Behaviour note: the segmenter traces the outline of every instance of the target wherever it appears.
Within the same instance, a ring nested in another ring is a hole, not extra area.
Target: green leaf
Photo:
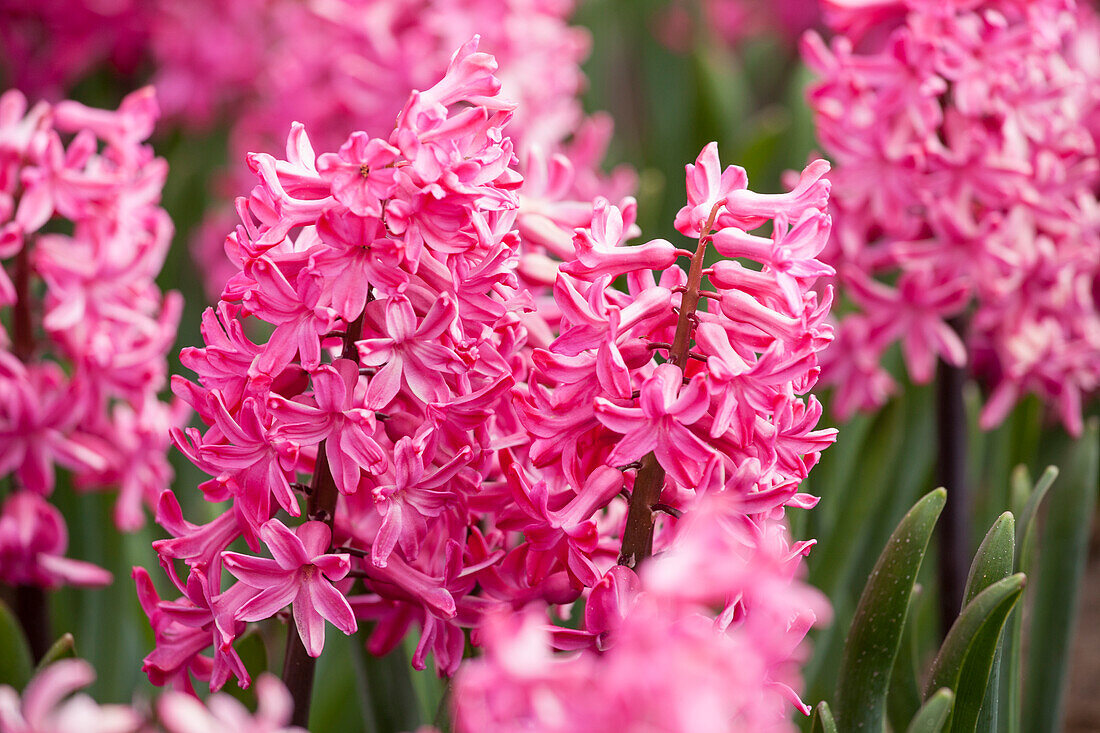
[[[9,685],[20,691],[31,677],[33,668],[32,657],[28,642],[16,617],[5,603],[0,600],[0,684]]]
[[[404,648],[400,645],[382,658],[368,652],[361,642],[357,646],[357,670],[359,674],[359,685],[373,723],[368,729],[382,733],[394,733],[416,730],[424,721],[422,707],[412,681],[413,672]]]
[[[980,592],[994,583],[1007,577],[1012,573],[1014,564],[1015,538],[1015,522],[1012,512],[1004,512],[996,521],[985,536],[976,553],[969,572],[964,593],[964,607],[972,601]]]
[[[979,593],[962,611],[949,631],[933,663],[925,691],[926,698],[942,687],[955,690],[956,698],[949,731],[971,731],[975,730],[1002,630],[1008,615],[1022,593],[1026,578],[1023,574],[1016,574],[994,583]]]
[[[954,693],[949,688],[942,688],[933,694],[913,718],[906,730],[909,733],[938,733],[943,730],[951,711],[954,700]]]
[[[357,681],[358,648],[363,643],[357,635],[347,636],[340,633],[326,634],[324,653],[318,658],[315,672],[309,731],[338,731],[342,733],[387,733],[370,726],[373,722]]]
[[[1032,560],[1036,520],[1040,506],[1059,473],[1055,466],[1048,466],[1033,487],[1026,466],[1020,465],[1015,470],[1012,477],[1012,504],[1020,519],[1016,531],[1016,544],[1014,568],[1017,572],[1029,572]],[[1000,715],[1005,733],[1019,733],[1021,722],[1021,699],[1023,628],[1023,615],[1021,609],[1017,608],[1011,612],[1007,625],[1008,629],[1002,641],[1002,661],[1000,673],[1002,698],[999,702]]]
[[[811,725],[811,733],[837,733],[837,727],[831,711],[826,701],[820,701],[814,710]]]
[[[907,614],[906,629],[892,673],[888,694],[887,711],[891,730],[901,731],[917,713],[921,706],[921,691],[917,675],[917,646],[916,619],[918,606],[923,596],[921,585],[916,584],[910,598]]]
[[[1054,466],[1048,466],[1034,486],[1020,514],[1020,521],[1017,529],[1015,567],[1016,572],[1028,572],[1026,565],[1030,563],[1031,549],[1033,543],[1035,523],[1040,505],[1059,474],[1059,470]]]
[[[1012,572],[1014,564],[1015,542],[1015,522],[1012,512],[1004,512],[994,523],[979,546],[969,572],[964,593],[964,605],[972,601],[980,592],[996,582],[1008,577]],[[997,730],[999,709],[1000,668],[1004,643],[999,636],[986,690],[980,706],[981,730]]]
[[[838,720],[845,730],[880,731],[884,729],[887,689],[904,630],[910,596],[934,527],[946,500],[946,491],[941,488],[926,495],[909,511],[890,537],[862,593],[846,642],[839,671],[836,696]]]
[[[1092,418],[1082,436],[1070,446],[1065,460],[1060,462],[1065,469],[1057,489],[1050,494],[1039,550],[1038,567],[1031,618],[1028,668],[1040,672],[1028,676],[1024,698],[1022,729],[1031,733],[1051,733],[1062,729],[1071,642],[1076,624],[1082,578],[1086,566],[1090,525],[1096,505],[1100,443],[1096,419]]]
[[[40,671],[50,664],[65,658],[72,658],[76,656],[74,636],[70,633],[66,632],[53,643],[43,656],[36,666],[35,671]]]

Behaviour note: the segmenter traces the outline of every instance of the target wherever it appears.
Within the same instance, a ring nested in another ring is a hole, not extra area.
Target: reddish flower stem
[[[308,655],[295,624],[292,620],[288,625],[282,678],[291,694],[293,702],[292,725],[308,728],[316,659]],[[315,470],[313,474],[307,499],[307,519],[325,522],[332,530],[337,505],[338,491],[326,455],[326,440],[318,444]],[[341,357],[358,361],[358,357],[355,342],[361,338],[364,314],[362,314],[349,324],[343,338]],[[333,550],[331,543],[326,552]]]
[[[33,355],[34,349],[34,340],[30,281],[31,275],[31,268],[29,250],[29,242],[25,242],[23,246],[16,255],[14,269],[14,285],[16,292],[16,301],[13,307],[12,342],[14,355],[24,363],[28,363]]]
[[[16,299],[12,313],[12,353],[24,364],[28,364],[33,356],[35,349],[32,312],[33,308],[31,286],[30,242],[26,241],[15,257],[13,276],[13,283],[16,293]],[[30,646],[33,658],[37,662],[45,655],[51,644],[51,629],[48,598],[43,588],[30,585],[19,585],[14,590],[14,610]]]
[[[651,556],[656,515],[665,480],[665,470],[660,465],[654,453],[650,452],[642,460],[642,465],[637,474],[630,498],[627,518],[618,563],[633,568],[646,558]],[[712,210],[690,264],[686,289],[682,294],[676,330],[669,352],[669,362],[683,369],[688,359],[695,326],[695,315],[701,295],[702,275],[706,250],[717,214],[721,204],[716,204]]]
[[[937,436],[938,458],[937,473],[938,483],[948,489],[948,498],[939,525],[939,570],[941,633],[945,635],[960,613],[969,569],[970,547],[970,529],[969,492],[967,483],[967,425],[963,392],[966,377],[964,369],[946,364],[940,360],[937,378]]]

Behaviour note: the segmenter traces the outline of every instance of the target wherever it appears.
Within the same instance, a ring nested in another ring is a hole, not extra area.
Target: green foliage
[[[821,701],[814,709],[811,726],[811,733],[837,733],[837,726],[827,702]]]
[[[1065,476],[1056,489],[1051,491],[1040,547],[1037,578],[1031,624],[1028,667],[1033,673],[1027,676],[1023,707],[1022,730],[1045,733],[1061,730],[1065,701],[1065,690],[1072,636],[1075,628],[1081,581],[1085,568],[1089,530],[1096,506],[1100,444],[1097,421],[1094,417],[1089,422],[1082,438],[1071,443],[1065,450]]]
[[[1005,512],[998,518],[985,537],[976,554],[969,573],[964,594],[964,604],[969,603],[983,590],[996,582],[1008,577],[1013,572],[1015,548],[1015,522],[1012,512]],[[984,699],[980,703],[980,716],[977,724],[980,730],[996,730],[999,712],[1000,673],[1003,644],[1003,640],[996,648]]]
[[[847,639],[838,676],[837,699],[837,716],[844,729],[882,730],[885,726],[887,689],[904,630],[910,596],[936,521],[946,502],[946,490],[938,489],[922,498],[905,517],[891,536],[863,591]]]
[[[20,690],[30,678],[33,667],[33,663],[30,648],[17,619],[9,607],[0,600],[0,684],[10,685]]]
[[[71,633],[66,632],[59,637],[50,647],[39,661],[35,668],[36,673],[52,663],[64,659],[76,657],[75,639]]]
[[[938,733],[944,729],[951,711],[954,700],[954,694],[949,688],[941,688],[927,700],[914,717],[906,729],[907,733]]]
[[[979,593],[968,603],[951,628],[933,663],[925,695],[929,697],[938,689],[946,687],[956,692],[956,700],[948,731],[974,731],[976,725],[1004,625],[1008,615],[1022,593],[1026,577],[1022,574],[1016,574],[994,583]]]
[[[916,661],[922,656],[912,643],[918,635],[914,624],[921,595],[913,591],[929,542],[947,494],[941,489],[924,496],[906,515],[890,537],[864,587],[843,649],[835,700],[837,730],[885,731],[889,730],[967,732],[993,730],[1020,731],[1018,705],[1020,632],[1019,614],[1012,614],[1024,592],[1026,576],[1018,570],[1028,565],[1028,550],[1040,504],[1049,491],[1058,471],[1048,468],[1032,489],[1024,488],[1029,481],[1026,470],[1017,470],[1013,476],[1013,505],[1020,508],[1023,519],[1018,527],[1011,512],[1003,512],[990,527],[975,554],[968,577],[963,608],[934,656],[923,687],[923,706],[916,688]],[[1070,461],[1077,461],[1071,472],[1092,489],[1051,491],[1050,516],[1056,516],[1055,502],[1091,518],[1092,507],[1082,495],[1094,498],[1099,442],[1087,439],[1070,447]],[[1069,543],[1059,561],[1064,582],[1076,584],[1074,560],[1083,547]],[[828,705],[820,704],[810,725],[812,730],[825,730]],[[1031,625],[1051,635],[1050,622],[1039,619]],[[1045,543],[1052,530],[1047,524],[1040,563],[1051,553]],[[1087,520],[1065,527],[1077,531]],[[1050,694],[1062,695],[1060,686]],[[1005,638],[1006,623],[1012,631]]]

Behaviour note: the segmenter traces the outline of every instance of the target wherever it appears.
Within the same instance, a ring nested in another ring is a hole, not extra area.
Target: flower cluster
[[[144,522],[143,502],[154,502],[172,478],[165,454],[173,409],[156,396],[166,385],[167,353],[175,337],[181,302],[177,294],[162,295],[155,282],[171,240],[172,224],[158,202],[167,167],[143,142],[150,134],[158,112],[151,88],[128,95],[117,111],[92,109],[73,102],[41,103],[28,110],[24,96],[15,90],[0,95],[0,258],[0,303],[6,324],[0,336],[0,475],[12,478],[15,491],[0,509],[0,582],[51,588],[66,582],[96,585],[110,581],[105,572],[63,559],[67,538],[63,517],[46,501],[55,488],[57,466],[70,470],[77,490],[119,488],[114,520],[121,530],[133,530]]]
[[[158,70],[156,82],[169,113],[190,124],[201,123],[230,108],[233,113],[229,144],[232,166],[219,185],[227,193],[246,189],[251,183],[236,162],[252,151],[277,152],[292,120],[303,122],[318,149],[333,150],[343,143],[352,128],[385,138],[410,90],[428,88],[444,71],[451,52],[475,33],[482,34],[481,47],[500,61],[503,94],[518,104],[508,130],[520,158],[520,169],[529,179],[521,199],[521,233],[538,253],[567,247],[573,228],[590,223],[592,197],[598,192],[616,200],[633,188],[633,175],[624,169],[607,179],[598,172],[610,134],[610,120],[603,115],[585,117],[579,100],[585,82],[580,66],[589,48],[587,32],[566,22],[575,4],[569,0],[342,0],[322,4],[283,0],[228,3],[204,0],[198,13],[194,4],[166,3],[153,35]],[[193,246],[214,296],[233,270],[223,253],[224,232],[231,226],[230,212],[212,214]]]
[[[239,205],[242,223],[228,241],[240,269],[203,321],[205,348],[184,350],[183,363],[199,375],[199,386],[178,378],[173,386],[209,427],[175,433],[178,448],[214,478],[201,487],[209,501],[233,500],[233,510],[204,526],[186,522],[170,492],[163,498],[157,519],[174,537],[155,546],[184,598],[159,602],[144,572],[137,575],[158,642],[145,667],[154,681],[187,684],[189,672],[219,688],[231,673],[248,682],[231,644],[246,622],[267,618],[289,603],[307,652],[320,654],[326,618],[347,634],[365,617],[378,620],[372,646],[377,652],[398,642],[412,622],[424,628],[417,664],[433,649],[440,669],[453,671],[462,655],[463,637],[455,617],[473,618],[478,600],[463,600],[474,584],[473,569],[493,557],[470,558],[475,495],[493,464],[495,442],[516,431],[506,400],[523,335],[517,313],[523,307],[514,272],[516,187],[511,141],[501,134],[513,106],[500,100],[493,58],[476,50],[476,39],[454,55],[442,82],[410,96],[387,140],[353,132],[338,152],[315,155],[302,125],[293,126],[284,160],[256,153],[248,160],[260,183]],[[272,560],[224,552],[240,536],[254,552],[266,545]],[[302,517],[301,496],[308,495],[302,524],[292,531],[272,515],[278,509]],[[245,332],[254,321],[270,324],[270,337],[255,343]],[[370,593],[357,592],[353,576],[365,576]],[[173,562],[186,561],[189,576],[179,580]],[[222,590],[223,567],[239,581]],[[298,473],[313,473],[309,487],[297,483]],[[213,645],[213,660],[201,654]]]
[[[205,348],[184,350],[183,362],[198,375],[198,384],[178,378],[172,385],[207,426],[174,433],[177,446],[212,478],[200,487],[210,501],[232,500],[232,509],[204,526],[186,522],[172,493],[163,495],[157,519],[173,537],[154,545],[182,598],[159,600],[145,571],[134,571],[158,643],[144,665],[153,682],[189,688],[194,677],[219,688],[232,674],[244,685],[249,677],[232,645],[247,626],[290,609],[306,654],[321,654],[326,620],[347,634],[371,620],[370,651],[385,654],[415,625],[421,633],[412,664],[423,669],[430,652],[440,674],[454,674],[463,656],[467,633],[492,611],[571,603],[624,576],[615,559],[631,564],[674,543],[678,515],[696,513],[697,496],[718,494],[745,538],[772,537],[785,507],[814,505],[797,487],[836,432],[816,429],[821,406],[806,394],[817,377],[816,354],[829,342],[828,303],[813,288],[831,270],[815,259],[830,233],[824,161],[811,164],[790,193],[753,194],[741,168],[721,170],[715,145],[708,146],[688,171],[688,199],[676,226],[698,246],[687,252],[662,239],[632,247],[634,203],[597,199],[568,244],[546,252],[522,250],[521,183],[506,126],[513,106],[500,99],[493,57],[477,52],[477,38],[456,52],[442,81],[410,96],[387,139],[356,132],[334,153],[315,154],[302,125],[292,127],[285,160],[254,153],[248,161],[260,184],[237,203],[242,221],[227,243],[238,269],[203,322]],[[553,632],[563,648],[597,647],[609,628],[595,616],[583,630]],[[547,294],[531,293],[520,276],[533,270],[553,283]],[[730,260],[703,267],[711,244],[724,256],[758,262],[753,268]],[[683,255],[692,259],[688,274],[675,266]],[[274,513],[302,518],[293,528]],[[229,551],[240,537],[251,552]],[[767,223],[768,237],[749,233]],[[223,589],[223,570],[236,580]]]
[[[602,627],[598,648],[567,655],[553,654],[553,637],[537,613],[491,616],[482,629],[485,655],[466,664],[458,673],[452,698],[457,732],[533,731],[538,733],[595,732],[610,730],[658,730],[673,733],[725,733],[729,731],[794,731],[788,715],[790,702],[809,712],[796,693],[802,638],[814,623],[827,620],[829,609],[823,595],[793,578],[806,544],[789,545],[779,524],[768,520],[758,525],[744,517],[736,503],[710,497],[700,505],[698,514],[682,522],[675,547],[643,566],[638,574],[623,566],[616,566],[592,592],[585,613],[586,625]]]
[[[622,210],[598,200],[592,228],[578,230],[574,240],[576,259],[562,266],[553,295],[561,314],[560,333],[547,350],[536,350],[524,402],[524,425],[533,437],[527,458],[540,480],[529,487],[522,471],[515,472],[534,506],[528,521],[558,521],[547,508],[573,505],[572,491],[597,483],[600,466],[630,467],[623,479],[633,492],[643,485],[650,505],[661,503],[675,511],[689,510],[698,491],[727,491],[742,497],[744,513],[766,515],[789,503],[812,507],[812,500],[797,493],[797,487],[836,432],[815,430],[822,409],[814,397],[802,398],[818,378],[817,354],[832,338],[825,321],[832,297],[820,299],[812,286],[833,271],[815,259],[829,237],[827,164],[820,160],[806,168],[797,186],[788,194],[762,195],[748,191],[745,171],[733,165],[722,171],[716,145],[711,143],[687,169],[688,204],[677,214],[676,229],[699,242],[693,251],[679,250],[665,240],[624,247],[635,227],[633,202]],[[710,244],[726,258],[707,268],[703,262]],[[624,561],[633,562],[650,548],[624,546]],[[748,233],[768,222],[773,225],[770,238]],[[681,255],[692,258],[688,272],[672,266]],[[758,262],[758,268],[745,266],[733,258]],[[574,570],[572,580],[591,584]],[[578,544],[563,537],[563,547]],[[624,288],[613,286],[622,276]]]
[[[826,2],[827,15],[836,35],[830,46],[811,33],[803,45],[804,58],[819,77],[808,93],[821,143],[836,162],[834,210],[838,224],[826,259],[837,268],[840,282],[855,309],[841,320],[837,346],[829,352],[826,379],[836,385],[838,414],[881,404],[894,386],[879,364],[884,351],[899,341],[910,377],[918,383],[931,379],[937,358],[957,367],[966,365],[992,387],[980,420],[987,429],[999,423],[1027,391],[1056,403],[1063,422],[1074,435],[1081,431],[1081,397],[1100,386],[1100,311],[1095,294],[1100,268],[1097,209],[1096,113],[1100,99],[1095,57],[1098,34],[1089,9],[1075,7],[1072,0],[955,0],[949,1]]]
[[[26,94],[49,99],[63,99],[73,85],[105,63],[118,73],[131,74],[137,70],[147,51],[153,14],[153,3],[148,0],[113,0],[106,2],[91,0],[0,0],[0,84],[19,89]]]
[[[99,733],[148,733],[162,730],[166,733],[205,733],[214,729],[226,733],[306,733],[302,728],[288,726],[291,715],[291,698],[281,682],[268,674],[260,678],[255,686],[260,708],[253,715],[238,701],[226,694],[213,695],[204,704],[184,693],[170,691],[161,696],[156,707],[157,726],[136,708],[123,705],[99,705],[87,695],[75,692],[93,682],[96,676],[90,665],[82,660],[62,660],[48,666],[35,676],[20,695],[10,686],[0,686],[0,729],[8,733],[46,733],[81,730]]]

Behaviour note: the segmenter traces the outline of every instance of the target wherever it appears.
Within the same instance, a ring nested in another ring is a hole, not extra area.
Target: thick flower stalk
[[[1094,293],[1100,267],[1096,222],[1098,77],[1094,58],[1098,35],[1091,11],[1068,0],[988,0],[826,2],[826,14],[835,35],[829,46],[813,33],[803,43],[803,57],[819,77],[808,93],[822,145],[835,162],[835,235],[824,259],[837,268],[841,289],[855,307],[841,318],[837,346],[829,352],[826,380],[837,387],[836,407],[841,415],[883,403],[894,385],[879,363],[884,352],[898,342],[910,377],[918,383],[931,380],[937,360],[980,376],[990,389],[980,419],[985,429],[998,425],[1022,396],[1032,392],[1054,405],[1069,432],[1081,433],[1081,400],[1100,386],[1100,311]]]
[[[100,585],[110,581],[110,575],[62,558],[67,542],[64,518],[46,501],[55,489],[57,467],[70,471],[77,490],[119,489],[114,517],[119,529],[132,531],[144,523],[144,503],[153,504],[172,478],[165,454],[173,409],[157,397],[166,386],[167,352],[174,338],[182,302],[176,293],[163,295],[154,283],[172,238],[172,224],[158,202],[167,167],[145,143],[158,114],[151,88],[128,95],[117,111],[92,109],[73,102],[28,107],[18,90],[0,95],[0,257],[0,304],[6,325],[0,339],[0,473],[13,487],[0,513],[0,582],[21,588],[16,594],[25,627],[45,631],[45,610],[22,595],[66,583]],[[51,640],[34,633],[36,652]]]

